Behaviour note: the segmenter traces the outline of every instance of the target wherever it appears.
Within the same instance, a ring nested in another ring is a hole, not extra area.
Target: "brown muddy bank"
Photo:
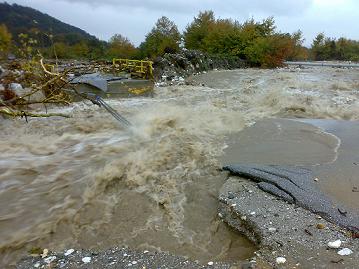
[[[131,130],[123,129],[105,112],[88,104],[81,103],[60,110],[72,114],[72,119],[32,120],[27,124],[19,120],[1,120],[1,146],[2,151],[0,164],[2,185],[0,199],[7,206],[1,208],[1,259],[3,265],[12,263],[34,246],[57,251],[70,248],[90,248],[104,250],[115,245],[127,245],[134,248],[167,251],[196,260],[206,261],[240,261],[251,257],[255,248],[243,237],[227,229],[217,216],[217,197],[219,189],[225,181],[226,175],[219,171],[221,164],[219,160],[226,146],[226,138],[263,118],[288,116],[292,117],[352,119],[358,119],[359,104],[357,100],[358,78],[352,70],[321,69],[289,69],[267,70],[246,69],[242,70],[211,72],[197,77],[196,81],[211,86],[179,86],[156,88],[154,98],[142,98],[114,100],[110,103],[134,124]],[[320,157],[330,160],[325,151]]]

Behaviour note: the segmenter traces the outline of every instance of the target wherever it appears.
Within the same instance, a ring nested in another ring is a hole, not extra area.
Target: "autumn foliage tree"
[[[125,37],[120,34],[114,34],[116,35],[112,36],[109,42],[109,46],[107,51],[107,55],[111,58],[133,58],[137,54],[137,50],[135,46],[131,43],[129,39]]]
[[[174,53],[179,51],[179,47],[181,39],[181,35],[175,23],[167,18],[168,17],[163,16],[157,20],[156,24],[152,29],[146,36],[145,40],[140,46],[141,53],[143,57],[156,58],[154,57],[160,56],[167,52]]]
[[[295,59],[305,56],[302,44],[302,37],[301,32],[297,32],[292,35],[276,32],[274,17],[270,17],[258,23],[253,19],[248,20],[241,24],[237,21],[230,19],[216,19],[212,10],[199,13],[187,27],[184,33],[184,39],[186,48],[191,49],[198,49],[211,54],[216,54],[239,57],[246,60],[252,66],[272,67],[282,65],[284,60],[290,58]]]
[[[314,39],[311,46],[311,56],[313,60],[320,60],[318,61],[327,60],[340,60],[355,61],[359,61],[359,41],[347,39],[342,37],[337,40],[332,38],[326,37],[323,33],[319,33]]]

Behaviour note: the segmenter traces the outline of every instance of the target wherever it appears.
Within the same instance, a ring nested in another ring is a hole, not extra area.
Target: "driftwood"
[[[59,113],[33,113],[29,111],[24,111],[24,107],[34,104],[55,104],[68,105],[71,103],[71,99],[68,94],[65,90],[65,88],[71,87],[68,80],[67,81],[67,76],[71,69],[65,71],[61,73],[57,73],[51,72],[47,69],[43,62],[43,58],[40,59],[39,71],[43,72],[44,75],[43,78],[48,78],[48,80],[39,86],[33,86],[31,91],[21,96],[16,96],[9,100],[0,100],[0,114],[16,117],[25,117],[27,121],[27,117],[50,117],[54,116],[67,117],[67,118],[71,116],[65,114]],[[30,101],[30,97],[39,92],[46,92],[46,94],[42,100]]]

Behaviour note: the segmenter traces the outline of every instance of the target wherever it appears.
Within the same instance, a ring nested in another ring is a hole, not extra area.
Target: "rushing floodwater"
[[[70,119],[33,119],[27,124],[22,120],[1,120],[0,153],[0,234],[1,266],[12,263],[32,247],[39,247],[60,250],[67,248],[91,248],[104,249],[116,245],[122,245],[151,250],[164,250],[202,261],[215,260],[239,261],[250,257],[255,249],[246,239],[229,230],[217,217],[217,192],[227,176],[219,170],[227,138],[265,117],[320,118],[355,120],[359,118],[359,104],[357,97],[359,86],[359,76],[356,70],[324,68],[298,69],[259,70],[252,69],[213,72],[192,78],[196,82],[205,83],[206,87],[192,86],[175,86],[155,89],[155,98],[110,100],[111,105],[130,120],[134,127],[126,131],[104,111],[90,104],[80,103],[63,109],[74,116]],[[324,145],[322,150],[335,149],[335,141],[328,139],[328,148]],[[330,152],[317,155],[323,158],[322,163],[326,163],[331,156]]]

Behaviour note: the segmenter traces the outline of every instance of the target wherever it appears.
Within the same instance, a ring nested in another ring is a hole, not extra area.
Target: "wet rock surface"
[[[359,233],[359,218],[357,212],[352,212],[340,205],[334,204],[328,196],[321,192],[321,191],[316,184],[317,184],[311,170],[299,167],[271,165],[230,165],[223,168],[229,171],[234,175],[250,179],[258,183],[258,187],[263,190],[283,199],[288,202],[292,203],[309,210],[314,213],[319,215],[327,220],[356,233]]]
[[[265,192],[261,190],[255,182],[239,177],[230,177],[220,191],[220,197],[219,216],[233,228],[243,233],[254,242],[259,245],[260,250],[256,252],[256,256],[266,260],[276,268],[358,268],[359,260],[359,244],[358,240],[351,238],[351,234],[336,225],[325,220],[320,216]],[[341,242],[339,249],[333,249],[328,247],[328,243],[339,239]],[[346,256],[340,255],[344,248],[345,253],[350,253],[345,248],[351,249],[352,253]],[[278,264],[277,260],[284,261],[286,261],[282,264]]]

